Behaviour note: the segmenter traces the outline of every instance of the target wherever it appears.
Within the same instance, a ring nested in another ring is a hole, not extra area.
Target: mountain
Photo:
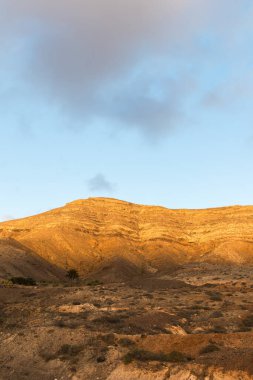
[[[28,254],[52,265],[64,269],[76,267],[83,275],[98,272],[104,277],[109,273],[116,277],[120,274],[127,277],[143,272],[154,273],[158,271],[166,271],[180,264],[190,262],[224,262],[236,264],[253,263],[253,206],[238,206],[198,210],[175,210],[154,206],[144,206],[109,198],[90,198],[85,200],[79,200],[69,203],[64,206],[32,217],[0,223],[0,238],[2,242],[0,246],[0,263],[8,257],[16,261],[19,253],[13,254],[17,248],[16,243],[22,245],[22,250]]]

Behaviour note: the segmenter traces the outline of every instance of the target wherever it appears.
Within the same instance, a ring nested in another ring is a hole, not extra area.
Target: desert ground
[[[201,210],[175,210],[162,207],[138,205],[114,199],[102,198],[90,198],[72,202],[64,206],[32,217],[0,223],[0,380],[213,380],[246,380],[253,378],[253,206],[238,206]],[[25,287],[10,280],[14,277],[32,278],[36,281]],[[79,278],[74,280],[68,279],[65,274],[71,269],[78,270]]]
[[[253,266],[224,265],[203,263],[189,263],[179,267],[172,273],[165,275],[141,274],[125,282],[101,282],[99,278],[60,281],[56,282],[38,282],[36,286],[11,285],[7,280],[1,280],[0,293],[0,380],[8,380],[87,380],[198,380],[244,380],[253,379]]]

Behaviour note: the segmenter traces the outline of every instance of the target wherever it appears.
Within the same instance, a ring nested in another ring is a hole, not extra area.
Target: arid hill
[[[82,273],[92,273],[100,270],[101,275],[106,276],[107,271],[113,271],[115,277],[121,272],[123,277],[143,271],[154,273],[158,270],[165,271],[179,264],[189,262],[225,262],[238,264],[253,263],[253,206],[239,206],[199,210],[174,210],[153,206],[144,206],[107,198],[92,198],[84,200],[79,200],[42,214],[18,220],[0,223],[0,239],[11,239],[12,244],[4,251],[1,247],[0,265],[4,255],[9,255],[12,250],[13,241],[20,243],[24,249],[40,257],[50,263],[64,269],[75,267]]]
[[[141,206],[111,199],[96,198],[70,203],[63,207],[32,217],[0,224],[0,379],[21,380],[50,380],[54,379],[71,380],[92,379],[109,380],[181,380],[185,379],[200,380],[253,380],[253,207],[233,207],[204,210],[171,210],[160,207]],[[45,281],[38,281],[36,286],[17,285],[3,279],[13,276],[23,276]],[[88,277],[76,281],[67,280],[65,269],[73,267]]]

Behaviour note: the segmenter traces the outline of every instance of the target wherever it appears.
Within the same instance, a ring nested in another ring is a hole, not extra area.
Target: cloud
[[[107,180],[103,174],[99,173],[92,178],[87,181],[89,191],[93,193],[96,192],[103,192],[112,193],[114,190],[114,184],[113,184]]]
[[[0,0],[1,11],[0,20],[0,55],[7,63],[10,56],[12,60],[11,73],[18,77],[19,85],[31,91],[32,97],[40,97],[71,119],[77,118],[85,126],[89,125],[95,120],[121,128],[135,128],[145,134],[162,134],[180,123],[186,116],[186,106],[201,85],[198,69],[207,63],[210,57],[206,57],[208,49],[201,39],[205,34],[218,36],[216,42],[218,46],[226,47],[225,56],[238,43],[238,30],[246,20],[242,11],[249,2],[245,0],[231,4],[231,0],[179,0],[175,1],[163,0],[56,0],[52,1],[46,0]]]

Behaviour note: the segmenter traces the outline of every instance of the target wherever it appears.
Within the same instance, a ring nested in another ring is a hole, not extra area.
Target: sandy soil
[[[132,282],[95,284],[75,283],[47,284],[30,287],[0,285],[0,380],[21,380],[25,379],[48,380],[60,379],[87,380],[153,379],[162,380],[168,379],[185,380],[203,379],[208,380],[253,379],[253,268],[244,268],[203,264],[191,264],[183,267],[175,273],[161,278],[153,277],[149,278],[139,277]]]

